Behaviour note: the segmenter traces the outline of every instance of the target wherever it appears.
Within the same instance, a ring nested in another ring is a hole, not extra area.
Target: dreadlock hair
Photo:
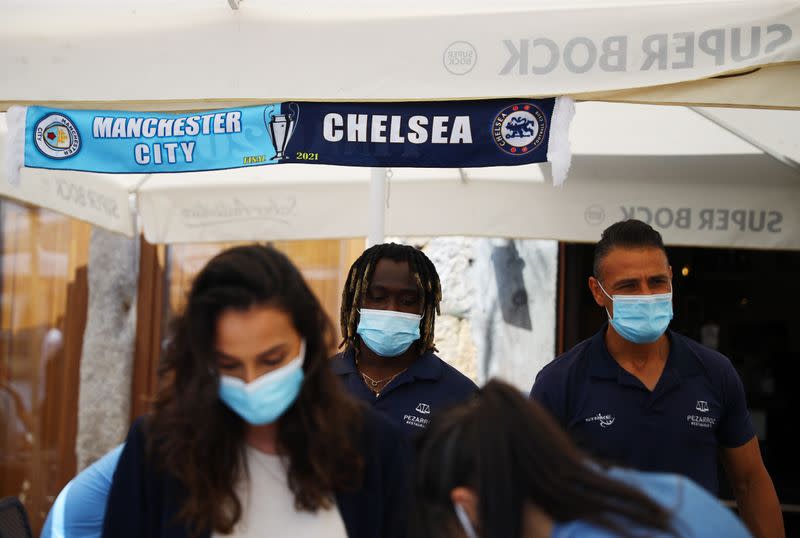
[[[419,354],[435,350],[434,339],[435,316],[440,313],[440,304],[442,295],[439,277],[434,265],[422,251],[412,246],[393,243],[382,243],[368,248],[351,266],[342,295],[340,319],[342,338],[341,346],[358,352],[358,340],[357,329],[359,321],[359,311],[369,286],[374,269],[379,260],[386,258],[398,262],[407,262],[423,301],[422,319],[420,330],[420,339],[414,344]]]

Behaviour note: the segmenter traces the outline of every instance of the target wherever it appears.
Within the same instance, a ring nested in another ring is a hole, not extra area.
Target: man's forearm
[[[755,538],[785,538],[785,533],[783,519],[776,491],[770,477],[766,472],[747,486],[736,489],[736,495],[738,508],[741,517]]]

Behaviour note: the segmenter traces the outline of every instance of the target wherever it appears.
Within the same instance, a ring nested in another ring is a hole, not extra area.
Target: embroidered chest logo
[[[704,416],[689,414],[686,418],[688,423],[692,426],[696,427],[707,428],[712,428],[715,426],[717,419],[714,417],[708,416]]]
[[[403,422],[408,425],[420,428],[425,428],[429,424],[430,420],[426,417],[409,414],[405,414],[403,417]],[[415,409],[416,412],[422,415],[428,415],[431,411],[430,405],[425,403],[419,402]]]
[[[605,414],[599,413],[595,415],[587,418],[585,420],[586,423],[593,422],[599,422],[601,427],[606,428],[612,425],[615,421],[616,417],[609,414]]]
[[[687,415],[686,419],[688,424],[694,427],[709,429],[715,427],[718,418],[708,415],[710,408],[707,401],[700,400],[696,401],[695,410],[704,414],[702,415],[691,413]]]

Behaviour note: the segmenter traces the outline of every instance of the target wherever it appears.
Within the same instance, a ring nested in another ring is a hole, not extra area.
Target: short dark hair
[[[435,315],[440,313],[440,304],[442,295],[440,279],[433,263],[421,250],[413,246],[393,243],[386,243],[373,246],[364,251],[351,267],[343,290],[340,317],[342,340],[340,347],[344,346],[358,350],[357,339],[357,328],[359,320],[359,309],[368,290],[374,269],[380,259],[386,258],[398,262],[407,262],[423,301],[423,315],[420,338],[417,344],[420,354],[430,351],[435,351],[434,341]]]
[[[600,241],[595,245],[593,268],[593,276],[599,279],[600,265],[602,261],[614,247],[629,248],[658,248],[666,253],[661,234],[648,224],[636,219],[629,219],[614,223],[603,231]]]

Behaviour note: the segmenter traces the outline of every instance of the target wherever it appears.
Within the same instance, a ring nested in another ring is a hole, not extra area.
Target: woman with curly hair
[[[284,255],[265,245],[230,248],[213,258],[197,276],[190,291],[185,311],[175,320],[173,338],[159,372],[159,388],[153,413],[134,423],[117,464],[105,514],[104,538],[145,537],[294,536],[380,538],[405,536],[406,467],[404,437],[390,422],[348,397],[329,368],[328,354],[332,343],[331,323],[299,272]]]

